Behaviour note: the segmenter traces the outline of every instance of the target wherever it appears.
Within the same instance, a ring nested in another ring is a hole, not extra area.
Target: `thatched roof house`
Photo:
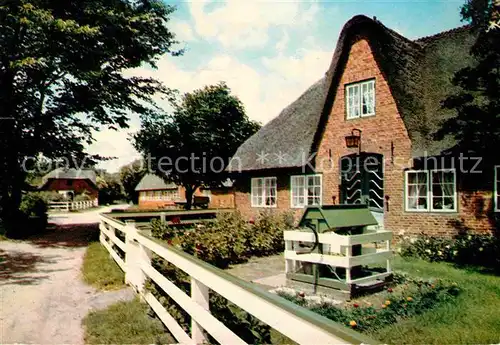
[[[352,44],[361,36],[368,41],[377,62],[389,85],[398,109],[412,141],[413,156],[417,157],[423,154],[434,155],[454,145],[452,140],[435,141],[431,136],[442,120],[454,114],[441,108],[441,102],[453,88],[451,80],[455,72],[473,62],[469,51],[475,39],[470,27],[466,26],[412,41],[387,27],[377,20],[360,15],[354,17],[346,23],[341,33],[329,68],[324,77],[313,85],[276,117],[250,138],[238,149],[228,170],[235,171],[240,168],[244,171],[275,168],[300,167],[304,165],[303,157],[307,157],[315,152],[334,101],[334,97]],[[281,156],[270,156],[263,160],[258,158],[262,152],[282,152]]]
[[[494,178],[492,172],[473,179],[486,182],[486,186],[466,187],[465,172],[459,169],[460,163],[452,149],[456,145],[452,137],[436,140],[433,134],[440,128],[442,121],[456,114],[442,107],[443,100],[458,91],[451,81],[456,72],[475,63],[469,52],[477,37],[471,27],[465,26],[420,39],[411,40],[385,26],[378,20],[359,15],[354,17],[346,23],[341,32],[329,66],[323,78],[306,90],[301,96],[239,147],[228,168],[235,179],[235,207],[250,218],[263,210],[293,211],[298,218],[306,206],[318,206],[342,203],[351,204],[367,203],[380,225],[398,234],[427,232],[436,235],[449,236],[465,230],[492,232],[495,226],[492,217],[495,211],[500,211],[500,166]]]

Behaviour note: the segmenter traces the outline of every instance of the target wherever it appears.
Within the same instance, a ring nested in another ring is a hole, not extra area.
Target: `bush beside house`
[[[185,230],[180,228],[171,227],[157,219],[151,223],[153,236],[167,241],[171,244],[180,247],[186,252],[195,256],[219,268],[226,268],[232,264],[243,262],[253,256],[265,256],[280,253],[284,250],[283,230],[293,227],[291,215],[287,214],[262,213],[253,223],[246,222],[239,212],[220,213],[214,222],[199,225],[194,228]]]
[[[416,257],[427,261],[434,262],[441,261],[453,263],[459,265],[472,265],[479,266],[495,270],[500,272],[500,238],[490,235],[464,234],[451,239],[441,238],[423,235],[411,238],[407,237],[402,240],[400,254],[404,257]]]

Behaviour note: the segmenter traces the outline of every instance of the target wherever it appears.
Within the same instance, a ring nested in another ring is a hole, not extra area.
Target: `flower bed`
[[[393,287],[389,287],[384,293],[375,294],[362,301],[349,302],[339,307],[326,302],[320,303],[308,301],[302,292],[294,295],[284,292],[278,292],[279,295],[297,304],[308,308],[313,311],[330,319],[362,332],[370,332],[429,310],[443,303],[451,302],[459,294],[460,290],[457,284],[441,280],[426,280],[416,279],[396,273]]]

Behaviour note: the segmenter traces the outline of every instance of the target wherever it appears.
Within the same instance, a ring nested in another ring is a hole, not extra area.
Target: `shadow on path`
[[[49,278],[48,272],[49,273],[62,270],[53,270],[40,268],[39,264],[51,264],[57,262],[58,256],[43,256],[33,253],[17,251],[8,251],[0,250],[0,285],[7,285],[11,284],[22,285],[30,285],[38,283],[40,280]]]
[[[89,245],[89,243],[97,241],[99,238],[99,232],[98,223],[92,224],[66,224],[62,225],[58,224],[51,224],[51,227],[47,231],[42,234],[33,236],[28,239],[28,242],[41,248],[54,247],[61,247],[65,248],[76,247],[84,247]]]

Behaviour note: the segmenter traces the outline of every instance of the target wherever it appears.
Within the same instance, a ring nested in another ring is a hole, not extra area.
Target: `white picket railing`
[[[125,273],[125,281],[132,286],[152,308],[178,342],[184,344],[200,344],[207,341],[205,334],[209,334],[221,344],[244,344],[245,342],[211,314],[209,306],[209,290],[214,291],[236,305],[299,344],[349,344],[372,343],[374,342],[356,332],[286,300],[204,262],[178,249],[152,237],[145,231],[139,231],[133,221],[121,222],[103,213],[100,225],[100,241]],[[145,289],[145,283],[148,278],[152,280],[162,289],[182,308],[191,316],[191,335],[187,333],[152,294]],[[191,279],[191,295],[185,293],[152,266],[151,259],[153,252],[189,275]],[[112,247],[118,246],[125,255],[124,260]],[[124,242],[118,237],[126,237]],[[117,232],[121,232],[121,236],[116,236]]]
[[[94,200],[80,201],[76,201],[54,202],[49,202],[48,205],[48,210],[51,211],[63,211],[68,212],[72,210],[83,210],[98,206],[98,201],[99,200],[95,199]]]
[[[304,253],[300,250],[299,243],[304,242],[314,243],[316,239],[312,231],[296,231],[292,230],[284,232],[286,268],[286,273],[294,273],[297,269],[300,262],[319,263],[338,267],[342,267],[346,269],[346,283],[351,284],[358,284],[377,279],[383,279],[391,274],[391,262],[393,255],[391,247],[392,231],[380,230],[367,231],[363,234],[346,236],[337,234],[333,232],[318,234],[318,244],[322,246],[322,253]],[[355,266],[364,265],[368,265],[383,262],[386,264],[386,272],[375,274],[371,276],[355,279],[351,279],[350,270]],[[353,256],[353,245],[373,244],[377,242],[378,246],[363,247],[361,255]],[[378,245],[382,242],[382,246]]]

